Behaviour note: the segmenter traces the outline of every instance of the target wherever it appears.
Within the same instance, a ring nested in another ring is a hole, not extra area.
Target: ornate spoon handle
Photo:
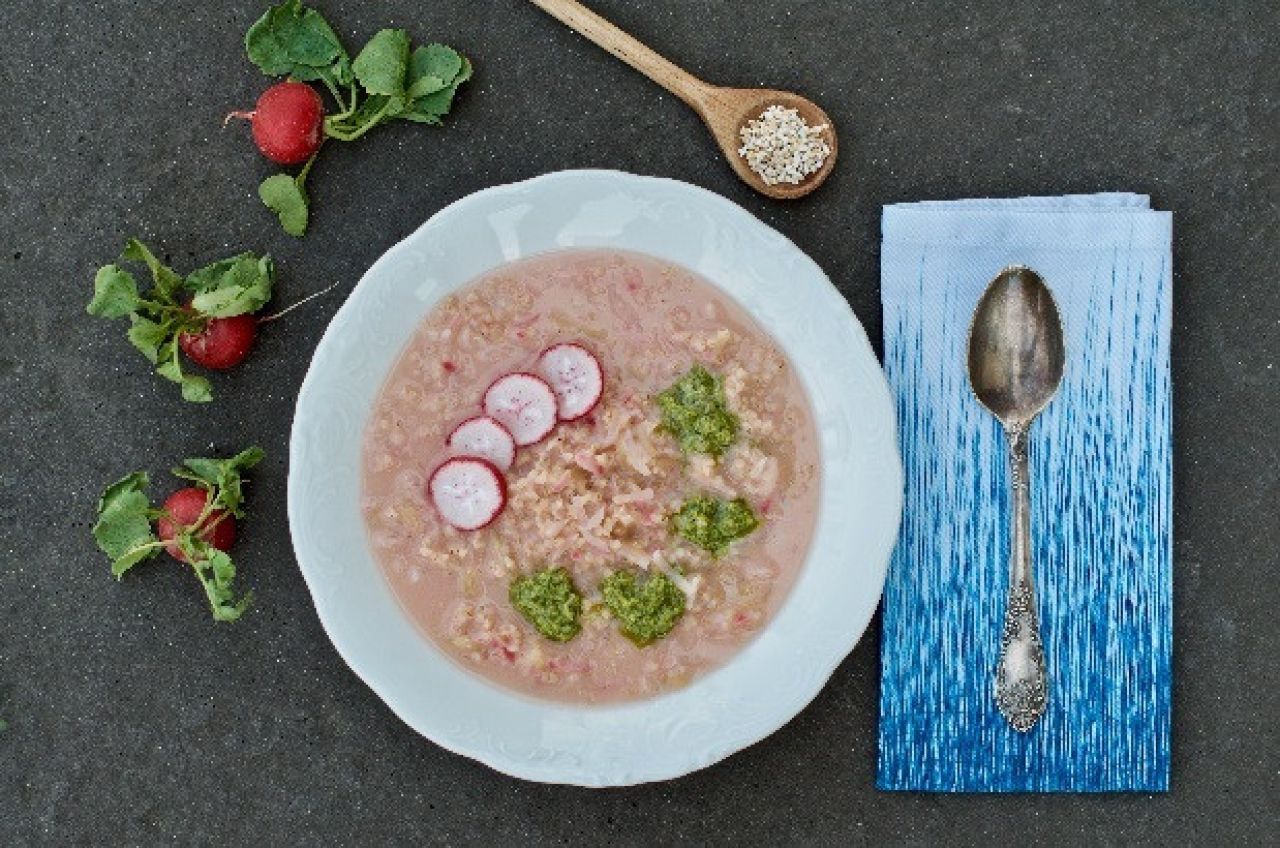
[[[999,710],[1016,730],[1023,732],[1030,730],[1045,712],[1047,700],[1047,675],[1038,619],[1031,563],[1030,505],[1027,439],[1029,424],[1006,431],[1011,468],[1013,519],[1010,561],[1010,581],[995,686],[996,699]]]

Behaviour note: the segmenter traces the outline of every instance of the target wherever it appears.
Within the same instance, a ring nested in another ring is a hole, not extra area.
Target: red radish
[[[488,460],[475,457],[457,457],[445,461],[432,474],[427,485],[429,497],[443,520],[459,530],[470,531],[485,527],[498,517],[506,503],[506,483],[502,472]]]
[[[504,472],[510,468],[514,460],[516,449],[515,441],[510,432],[498,421],[488,416],[475,416],[460,423],[447,438],[447,446],[457,454],[487,459]]]
[[[558,414],[561,421],[577,420],[590,413],[597,405],[602,395],[604,383],[602,368],[596,356],[582,345],[574,343],[560,343],[552,346],[543,351],[538,360],[539,370],[551,386],[558,400]]]
[[[324,139],[324,104],[319,94],[310,85],[295,81],[286,81],[272,86],[262,93],[252,112],[233,112],[228,116],[251,120],[253,139],[264,156],[282,165],[295,165],[307,161],[319,148]]]
[[[547,382],[536,375],[525,372],[515,372],[500,377],[486,390],[483,400],[484,411],[501,424],[511,433],[517,446],[525,446],[537,443],[547,436],[554,429],[557,419],[557,405],[555,393]]]
[[[183,562],[188,561],[177,544],[172,541],[183,528],[189,527],[199,520],[206,505],[209,494],[204,488],[190,487],[173,492],[162,506],[164,514],[157,521],[158,536],[161,541],[172,542],[166,546],[166,551],[174,558]],[[205,529],[199,533],[199,537],[219,550],[225,551],[230,548],[236,537],[235,518],[224,510],[213,510],[204,521]]]
[[[212,318],[201,333],[183,333],[178,337],[179,345],[184,354],[197,364],[210,369],[221,370],[232,368],[240,363],[248,356],[256,338],[257,319],[251,315],[246,314],[227,318]]]

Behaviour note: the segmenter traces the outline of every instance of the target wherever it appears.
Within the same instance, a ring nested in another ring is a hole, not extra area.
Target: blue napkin
[[[979,792],[1168,790],[1170,748],[1172,507],[1169,344],[1171,313],[1171,214],[1150,210],[1148,197],[1131,193],[1047,198],[926,202],[886,206],[883,217],[882,289],[886,371],[896,399],[906,479],[905,512],[884,595],[878,785],[881,789]],[[1010,521],[1007,466],[999,424],[971,396],[965,367],[970,316],[983,290],[1002,267],[1029,265],[1047,281],[1062,313],[1068,360],[1060,392],[1034,425],[1031,437],[1033,563],[1050,684],[1047,713],[1026,735],[1012,729],[994,706],[993,685],[1005,601]]]

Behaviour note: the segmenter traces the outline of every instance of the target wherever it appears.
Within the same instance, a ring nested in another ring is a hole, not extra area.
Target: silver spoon
[[[995,686],[997,706],[1012,726],[1021,733],[1030,730],[1045,712],[1048,690],[1044,653],[1040,635],[1032,571],[1028,455],[1028,436],[1032,422],[1051,400],[1061,382],[1065,359],[1063,332],[1059,312],[1050,291],[1039,274],[1021,265],[1003,269],[990,283],[975,309],[969,340],[968,363],[969,378],[975,398],[1000,421],[1006,433],[1011,471],[1013,518],[1010,560],[1010,579]]]

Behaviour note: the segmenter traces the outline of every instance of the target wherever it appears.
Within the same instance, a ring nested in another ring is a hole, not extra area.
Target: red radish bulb
[[[460,530],[469,531],[481,529],[496,519],[506,505],[506,481],[501,471],[488,460],[474,457],[460,457],[447,460],[432,473],[427,485],[429,497],[443,521]]]
[[[516,372],[499,377],[486,391],[483,398],[483,407],[486,414],[495,419],[511,433],[517,446],[525,446],[537,443],[551,433],[557,422],[557,403],[555,394],[551,386],[539,376],[524,372]]]
[[[256,336],[257,319],[251,315],[246,314],[227,318],[213,318],[208,321],[204,330],[199,333],[181,333],[178,340],[182,352],[196,364],[209,369],[224,370],[236,366],[247,357],[253,346]]]
[[[516,447],[513,437],[503,425],[489,416],[475,416],[460,423],[447,438],[447,447],[457,455],[477,457],[488,460],[503,472],[507,471],[514,462]]]
[[[190,487],[175,491],[165,502],[162,508],[165,514],[158,519],[157,528],[159,540],[171,543],[166,545],[166,551],[177,560],[187,562],[186,558],[176,542],[172,542],[181,529],[193,525],[200,517],[206,505],[209,493],[202,488]],[[236,537],[235,518],[223,510],[213,510],[204,522],[206,529],[199,533],[199,537],[219,550],[225,551],[230,548]]]
[[[599,402],[603,393],[604,381],[603,372],[598,359],[590,350],[577,343],[560,343],[552,346],[543,351],[538,360],[538,370],[554,390],[558,403],[558,415],[561,421],[573,421],[588,415]]]
[[[286,81],[272,86],[262,93],[253,112],[233,112],[230,116],[251,120],[253,138],[263,155],[274,162],[284,165],[294,165],[303,163],[316,153],[324,139],[324,105],[320,96],[310,85],[295,81]]]

